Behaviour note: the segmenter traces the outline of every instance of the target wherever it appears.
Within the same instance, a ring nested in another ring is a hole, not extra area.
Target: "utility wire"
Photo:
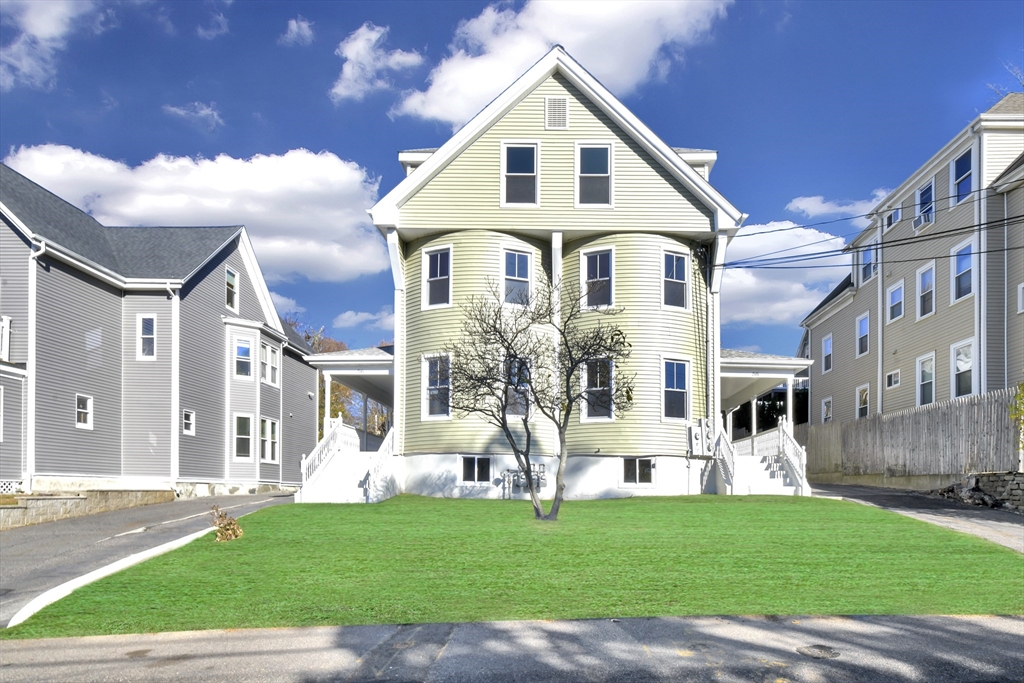
[[[814,264],[810,265],[763,265],[737,266],[737,268],[756,269],[770,269],[787,270],[829,268],[847,268],[848,266],[844,264],[837,265]],[[909,259],[901,259],[885,260],[882,265],[886,265],[898,263],[918,263],[932,260],[953,258],[958,255],[954,253],[941,255],[920,257]],[[1017,251],[1024,251],[1024,247],[1009,247],[1005,248],[974,251],[972,254],[999,253]]]

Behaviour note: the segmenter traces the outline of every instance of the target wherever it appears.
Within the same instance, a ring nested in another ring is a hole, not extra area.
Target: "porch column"
[[[793,384],[793,378],[791,377],[786,379],[786,405],[787,431],[792,435],[794,412],[794,408],[793,403],[794,399]]]
[[[368,444],[367,428],[368,424],[367,407],[367,393],[362,393],[362,428],[363,432],[362,437],[362,450],[368,450]]]
[[[751,437],[757,433],[757,415],[756,411],[757,407],[757,395],[751,400]]]
[[[730,441],[732,441],[733,437],[733,410],[729,410],[731,411],[727,411],[725,419],[725,430],[727,434]]]
[[[326,438],[329,429],[331,398],[331,391],[332,377],[326,370],[323,374],[324,392],[323,390],[324,404],[324,410],[323,427],[324,435]]]

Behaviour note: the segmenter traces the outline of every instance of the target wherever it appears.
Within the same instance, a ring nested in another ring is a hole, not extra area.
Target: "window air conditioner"
[[[916,217],[913,222],[913,226],[915,230],[920,229],[923,225],[928,224],[933,222],[934,218],[934,213],[925,213]]]

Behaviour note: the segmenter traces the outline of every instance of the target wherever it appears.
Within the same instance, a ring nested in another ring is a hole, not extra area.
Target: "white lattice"
[[[0,494],[12,494],[21,490],[22,481],[12,480],[0,480]]]

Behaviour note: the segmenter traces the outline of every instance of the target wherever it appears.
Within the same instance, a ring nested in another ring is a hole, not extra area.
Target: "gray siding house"
[[[804,319],[804,346],[814,363],[810,376],[810,423],[858,419],[1014,386],[1024,380],[1024,203],[1022,185],[1024,141],[1024,93],[1011,93],[980,115],[875,207],[870,224],[848,246],[853,255],[852,272]]]
[[[0,167],[0,490],[55,491],[94,489],[175,489],[182,495],[298,485],[300,459],[314,448],[317,434],[316,372],[302,358],[310,352],[301,338],[279,320],[244,227],[109,228],[6,166]]]

